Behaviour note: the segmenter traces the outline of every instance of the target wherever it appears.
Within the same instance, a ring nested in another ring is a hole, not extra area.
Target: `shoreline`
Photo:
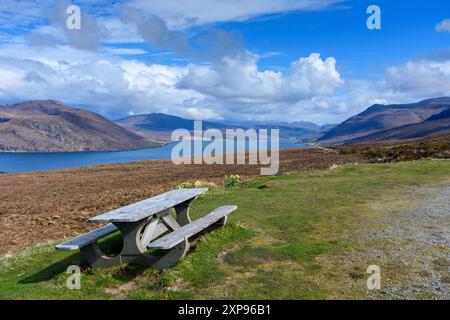
[[[30,167],[33,168],[29,170],[16,166],[20,169],[14,169],[14,164],[12,166],[14,170],[8,170],[7,164],[4,168],[0,167],[0,171],[10,174],[14,174],[51,171],[60,170],[85,168],[95,166],[99,166],[119,164],[128,164],[136,162],[156,160],[171,160],[170,154],[170,150],[165,149],[173,143],[173,142],[161,146],[152,148],[137,149],[113,151],[81,151],[59,152],[5,152],[0,151],[0,161],[3,155],[7,160],[10,156],[9,162],[15,163],[14,156],[23,157],[29,162],[21,165],[24,168]],[[305,149],[310,149],[311,145],[299,144],[295,146],[280,147],[280,151],[284,150]],[[79,159],[45,159],[45,157],[66,157],[79,156]],[[65,166],[62,161],[72,160],[73,164]],[[45,165],[53,162],[61,165]],[[104,157],[109,155],[112,156],[110,160]],[[41,166],[35,163],[41,161]],[[257,152],[256,150],[249,153]],[[35,157],[38,159],[31,159]],[[25,158],[30,157],[30,159]]]

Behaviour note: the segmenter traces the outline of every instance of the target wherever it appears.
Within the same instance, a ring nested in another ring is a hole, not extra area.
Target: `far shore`
[[[83,151],[58,151],[36,152],[14,151],[0,151],[0,163],[3,158],[3,166],[0,165],[0,171],[8,173],[42,172],[52,170],[62,170],[74,168],[82,168],[90,166],[138,162],[138,161],[171,159],[171,147],[175,142],[170,142],[157,147],[108,151],[104,150],[98,151],[89,150]],[[310,148],[310,146],[297,141],[293,139],[286,139],[289,141],[280,143],[280,149],[284,150],[300,148]]]

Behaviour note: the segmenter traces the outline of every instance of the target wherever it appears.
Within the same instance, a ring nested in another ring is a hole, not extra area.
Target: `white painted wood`
[[[87,245],[95,242],[100,239],[119,230],[113,225],[111,224],[93,231],[86,234],[81,235],[70,240],[60,244],[56,246],[56,249],[61,250],[65,250],[70,251],[79,249]]]
[[[230,213],[237,209],[237,206],[224,206],[216,209],[207,215],[189,224],[184,226],[153,242],[148,245],[148,248],[168,250],[172,248],[181,243],[187,239],[198,233],[226,216]]]
[[[125,207],[120,208],[98,216],[88,219],[93,222],[137,222],[152,215],[171,208],[181,203],[194,198],[204,193],[209,189],[206,188],[196,188],[192,189],[183,189],[175,190],[150,198]]]

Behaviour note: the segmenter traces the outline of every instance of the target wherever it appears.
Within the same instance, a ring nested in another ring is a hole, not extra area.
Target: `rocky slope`
[[[378,141],[393,140],[412,139],[450,134],[450,108],[438,114],[434,115],[422,122],[403,126],[384,131],[379,132],[355,139],[351,140],[350,143],[369,142]]]
[[[72,151],[110,151],[135,149],[158,146],[159,144],[127,130],[99,115],[85,110],[73,108],[57,101],[48,100],[32,101],[8,105],[0,105],[0,151],[25,152],[49,152]]]
[[[357,142],[383,140],[392,139],[415,138],[424,137],[430,134],[442,131],[439,126],[446,121],[425,122],[432,117],[450,109],[450,97],[439,98],[431,99],[412,104],[390,105],[373,105],[363,112],[350,118],[329,131],[321,137],[318,141],[323,144],[338,144],[347,143],[353,141]],[[394,129],[404,127],[403,129],[390,132],[388,130]],[[419,124],[423,125],[415,126]]]

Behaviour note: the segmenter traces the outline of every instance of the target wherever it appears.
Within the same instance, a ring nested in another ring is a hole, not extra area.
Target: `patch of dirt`
[[[400,281],[387,279],[385,284],[380,291],[371,291],[371,296],[379,298],[410,299],[424,298],[450,299],[450,284],[448,280],[450,273],[450,187],[418,188],[409,194],[408,200],[417,204],[410,208],[399,211],[395,210],[389,215],[379,221],[383,227],[375,232],[366,234],[365,240],[376,243],[381,241],[385,241],[384,249],[374,247],[369,254],[373,260],[385,259],[400,267],[399,274],[392,277]]]
[[[20,250],[44,242],[61,240],[99,227],[88,222],[89,218],[108,211],[154,196],[172,189],[184,182],[194,182],[198,180],[207,183],[223,184],[224,175],[238,174],[245,178],[259,176],[260,166],[253,165],[175,165],[169,160],[154,160],[132,163],[97,166],[75,169],[18,174],[2,174],[0,178],[0,255]],[[280,151],[280,162],[281,172],[320,169],[328,169],[334,164],[365,162],[360,156],[352,154],[344,155],[328,152],[318,149],[294,149]]]
[[[218,254],[217,259],[221,264],[225,262],[224,261],[226,255],[236,251],[239,249],[240,249],[240,245],[236,245],[234,246],[228,250],[223,251]]]
[[[409,190],[407,194],[387,199],[381,204],[377,203],[371,207],[378,215],[369,221],[364,222],[348,236],[350,240],[350,247],[336,256],[323,258],[319,263],[327,270],[327,276],[322,281],[321,285],[330,288],[332,298],[399,299],[450,299],[450,189],[447,185],[432,187],[422,187]],[[366,269],[371,265],[378,265],[381,270],[381,289],[368,290],[366,283],[369,276]]]
[[[138,283],[135,281],[131,281],[123,284],[119,286],[111,288],[107,288],[106,287],[105,292],[112,295],[117,299],[126,299],[127,296],[129,292],[130,292],[138,287]]]

